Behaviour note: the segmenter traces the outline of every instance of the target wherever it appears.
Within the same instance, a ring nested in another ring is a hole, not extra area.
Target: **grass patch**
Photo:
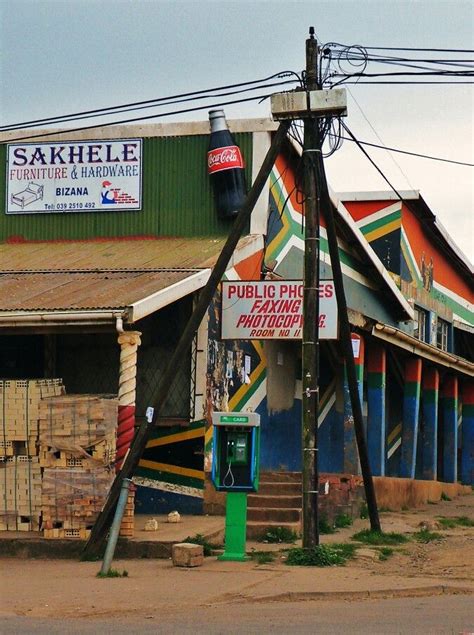
[[[421,529],[413,535],[417,542],[427,543],[438,540],[443,539],[443,535],[438,532],[433,532],[426,529]]]
[[[275,559],[275,555],[273,552],[263,551],[254,551],[250,553],[251,559],[259,564],[267,564],[273,562]]]
[[[222,545],[211,543],[201,534],[197,534],[194,536],[185,538],[182,542],[200,545],[203,547],[203,552],[204,556],[211,556],[214,550],[222,548]]]
[[[389,559],[394,553],[394,549],[390,547],[381,547],[379,551],[379,560],[381,561],[385,561]]]
[[[338,514],[335,518],[334,522],[334,526],[337,528],[343,528],[347,527],[352,526],[353,522],[353,521],[352,517],[347,514]]]
[[[452,501],[452,498],[448,496],[445,492],[442,492],[440,497],[442,501]]]
[[[334,534],[336,530],[335,530],[334,526],[329,523],[326,517],[321,517],[318,522],[319,535],[320,534]]]
[[[106,573],[98,572],[96,576],[96,577],[101,578],[115,578],[128,577],[128,571],[124,570],[121,572],[115,569],[111,569]]]
[[[457,517],[458,524],[459,526],[472,527],[474,526],[474,520],[466,516],[461,516]]]
[[[289,566],[312,566],[323,567],[344,565],[346,561],[354,556],[356,549],[355,545],[340,543],[342,544],[320,545],[309,549],[297,548],[289,549],[286,562]]]
[[[473,520],[466,516],[450,517],[443,517],[441,516],[436,518],[443,529],[452,529],[458,526],[465,527],[470,527],[474,526],[474,520]]]
[[[293,530],[289,529],[285,527],[278,526],[278,527],[270,529],[259,538],[259,542],[274,543],[289,543],[293,544],[298,538],[298,534]]]
[[[368,507],[366,503],[363,503],[360,508],[360,510],[359,515],[361,519],[367,519],[368,517]]]
[[[403,544],[409,541],[409,538],[403,534],[395,532],[382,532],[374,531],[367,529],[354,534],[351,539],[360,542],[371,545],[394,545]]]
[[[378,511],[381,513],[393,512],[391,511],[394,511],[390,508],[386,507],[380,507]]]

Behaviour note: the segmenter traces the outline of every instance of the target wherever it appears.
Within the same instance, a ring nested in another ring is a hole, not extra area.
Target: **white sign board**
[[[299,281],[222,281],[222,339],[301,339],[303,322],[303,283]],[[319,287],[319,339],[337,339],[338,333],[337,304],[333,280],[322,280]]]
[[[125,139],[121,140],[109,140],[14,144],[8,144],[7,163],[7,191],[6,214],[51,213],[132,210],[141,210],[142,150],[142,139]]]

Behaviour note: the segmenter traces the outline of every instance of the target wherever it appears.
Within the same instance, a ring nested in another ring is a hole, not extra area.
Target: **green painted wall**
[[[5,215],[6,177],[6,144],[0,147],[0,241],[5,241],[14,237],[20,237],[25,240],[55,240],[66,239],[73,240],[100,237],[120,237],[144,235],[161,236],[207,236],[228,234],[230,222],[219,220],[214,209],[211,187],[207,172],[206,157],[209,138],[205,135],[145,138],[143,142],[143,160],[142,211],[64,213],[15,215]],[[246,163],[247,183],[249,188],[252,165],[252,133],[241,133],[234,136],[243,153]]]

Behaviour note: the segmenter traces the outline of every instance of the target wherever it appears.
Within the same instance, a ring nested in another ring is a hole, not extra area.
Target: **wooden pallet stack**
[[[32,380],[0,380],[0,530],[19,531],[31,531],[39,529],[41,502],[41,473],[38,455],[38,421],[39,405],[42,398],[63,394],[64,388],[60,379],[34,379]]]
[[[107,497],[115,475],[114,466],[116,443],[116,432],[118,404],[117,399],[99,395],[63,395],[42,400],[39,411],[39,431],[40,463],[44,469],[41,505],[42,517],[42,528],[46,538],[86,538],[98,515]]]

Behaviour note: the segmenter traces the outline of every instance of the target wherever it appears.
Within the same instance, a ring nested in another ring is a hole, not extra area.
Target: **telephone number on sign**
[[[75,202],[69,203],[45,204],[45,210],[73,210],[92,209],[96,209],[96,203],[94,202],[81,203]]]

